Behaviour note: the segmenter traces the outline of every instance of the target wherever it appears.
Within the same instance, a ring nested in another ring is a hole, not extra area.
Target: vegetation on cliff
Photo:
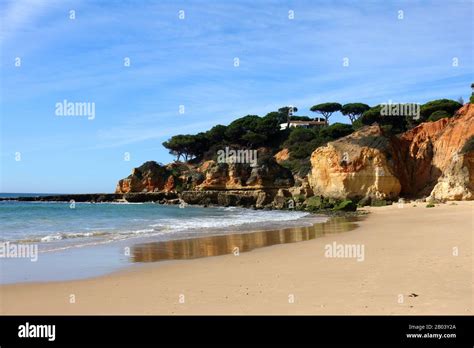
[[[461,150],[462,155],[463,154],[468,154],[466,153],[470,152],[474,151],[474,136],[471,136],[466,142]]]
[[[280,125],[291,120],[306,121],[311,120],[309,116],[296,116],[292,114],[298,110],[296,107],[283,107],[262,117],[255,115],[249,115],[236,119],[227,126],[217,125],[207,131],[195,134],[175,135],[162,144],[178,159],[198,161],[211,158],[217,147],[221,148],[228,145],[251,148],[266,147],[279,151],[284,147],[292,147],[293,160],[307,158],[312,151],[328,142],[347,135],[360,127],[377,123],[386,131],[392,134],[398,134],[414,127],[422,122],[439,120],[441,118],[452,117],[462,104],[454,100],[442,99],[428,102],[419,107],[419,118],[412,115],[382,116],[382,104],[371,107],[362,103],[351,103],[343,105],[335,102],[323,103],[312,106],[310,110],[321,115],[328,121],[333,113],[340,112],[344,115],[348,116],[353,126],[337,123],[324,127],[280,129]]]
[[[293,174],[299,177],[307,176],[311,166],[310,157],[313,151],[319,147],[350,134],[361,127],[376,124],[380,125],[387,136],[399,134],[408,130],[423,122],[452,117],[462,105],[456,101],[445,99],[441,99],[428,102],[418,107],[419,117],[411,115],[385,116],[382,112],[383,105],[378,105],[371,107],[363,103],[354,103],[342,104],[335,102],[322,103],[312,106],[310,110],[322,116],[328,121],[335,112],[348,116],[352,124],[335,123],[327,126],[317,126],[310,128],[296,127],[281,129],[280,125],[294,121],[310,121],[311,117],[292,115],[299,109],[295,107],[285,106],[262,117],[255,115],[249,115],[236,119],[228,125],[217,125],[205,132],[201,132],[194,135],[186,134],[175,135],[163,143],[164,147],[179,160],[192,163],[197,163],[209,160],[215,160],[217,151],[227,146],[233,149],[250,149],[267,148],[272,156],[285,147],[289,152],[289,158],[279,164],[291,170]]]
[[[328,121],[335,111],[348,116],[353,124],[338,123],[326,124],[312,121],[311,117],[294,115],[297,107],[285,106],[264,116],[249,115],[236,119],[228,125],[217,125],[204,133],[175,135],[163,144],[178,161],[165,165],[150,161],[135,169],[130,176],[119,181],[116,192],[127,194],[131,192],[162,192],[176,204],[180,199],[193,204],[241,205],[262,208],[346,211],[354,210],[356,206],[388,204],[399,197],[427,197],[435,191],[435,197],[473,197],[471,179],[474,146],[472,120],[474,109],[453,100],[440,99],[410,108],[401,107],[392,114],[387,114],[387,107],[395,104],[382,104],[371,107],[362,103],[341,104],[334,102],[314,105],[311,110]],[[251,151],[257,161],[222,161],[221,155],[225,148],[226,157],[228,152]],[[450,158],[457,159],[449,166]]]
[[[363,113],[354,123],[354,127],[358,128],[376,123],[380,125],[386,132],[395,135],[411,129],[424,122],[431,121],[436,121],[442,118],[448,118],[453,116],[462,106],[462,104],[456,101],[447,99],[440,99],[425,103],[419,106],[419,114],[417,118],[412,115],[386,116],[381,115],[383,106],[379,105],[372,107]]]
[[[285,167],[290,169],[293,173],[303,178],[310,171],[310,158],[313,151],[317,148],[335,140],[350,134],[354,131],[353,127],[351,125],[339,123],[335,123],[327,127],[317,127],[308,129],[304,128],[295,128],[291,130],[287,140],[283,143],[283,147],[288,149],[290,154],[289,159],[281,163]]]

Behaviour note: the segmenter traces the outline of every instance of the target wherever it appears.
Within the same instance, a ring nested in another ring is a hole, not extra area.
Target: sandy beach
[[[329,234],[308,241],[264,247],[247,252],[195,259],[147,263],[105,276],[77,281],[4,285],[0,287],[1,314],[211,314],[449,314],[472,315],[473,307],[473,222],[474,202],[457,202],[437,205],[433,208],[426,208],[426,203],[410,203],[401,208],[397,205],[375,208],[363,208],[370,212],[367,218],[357,223],[358,227],[348,232]],[[327,257],[327,245],[363,245],[364,259],[353,257]]]

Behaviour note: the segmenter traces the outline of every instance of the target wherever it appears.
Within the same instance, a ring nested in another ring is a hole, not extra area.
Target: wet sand
[[[458,202],[457,205],[445,204],[428,209],[423,204],[372,208],[368,217],[358,223],[356,228],[343,233],[326,233],[320,234],[302,233],[296,238],[289,232],[279,232],[265,241],[308,240],[301,242],[275,245],[244,252],[244,248],[252,249],[262,237],[239,237],[234,242],[208,243],[152,244],[135,246],[131,251],[135,261],[149,261],[192,258],[204,255],[226,255],[185,260],[147,262],[120,272],[100,277],[74,281],[7,285],[0,287],[0,309],[3,314],[422,314],[452,314],[471,315],[473,303],[473,202]],[[327,248],[335,243],[339,245],[364,245],[364,259],[360,261],[353,257],[328,257]],[[237,245],[242,246],[239,253],[232,252]]]
[[[232,254],[236,256],[243,252],[247,252],[255,249],[279,244],[283,244],[299,242],[311,240],[328,234],[346,232],[356,228],[356,222],[364,218],[362,217],[335,217],[324,223],[318,223],[311,226],[294,227],[284,229],[259,231],[244,233],[239,233],[195,238],[157,242],[151,242],[139,244],[132,246],[130,258],[132,262],[153,262],[171,260],[182,260],[206,257]]]

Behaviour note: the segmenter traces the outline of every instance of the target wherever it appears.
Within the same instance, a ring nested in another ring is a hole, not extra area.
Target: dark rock
[[[333,209],[337,211],[356,211],[357,209],[357,205],[351,200],[344,200],[335,206]]]

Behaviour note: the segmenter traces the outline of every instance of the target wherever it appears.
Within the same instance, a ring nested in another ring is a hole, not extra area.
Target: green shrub
[[[429,121],[433,122],[443,118],[448,118],[452,117],[452,114],[449,114],[447,111],[443,110],[439,110],[434,112],[429,116],[428,121]]]
[[[321,128],[319,134],[320,137],[325,138],[325,140],[330,141],[335,140],[348,135],[352,133],[355,129],[351,125],[340,123],[335,123],[325,128]]]
[[[439,99],[441,100],[436,100],[428,102],[422,105],[420,109],[421,121],[427,120],[430,115],[437,111],[441,110],[446,112],[452,116],[462,105],[458,102],[453,100],[445,99]]]
[[[332,198],[325,198],[321,196],[313,196],[309,198],[304,202],[305,204],[306,210],[311,211],[315,211],[323,209],[331,209],[340,204],[341,202],[342,201]]]
[[[293,196],[294,201],[298,203],[301,203],[305,201],[305,196],[301,194]]]
[[[430,203],[426,205],[426,208],[432,208],[436,206],[432,203]]]
[[[390,135],[394,135],[405,131],[408,129],[409,121],[412,120],[412,117],[406,116],[385,116],[381,115],[382,111],[382,105],[377,105],[364,112],[360,118],[354,123],[354,127],[357,128],[361,125],[371,125],[375,123],[379,124],[383,130],[385,134]]]
[[[474,136],[471,136],[466,142],[461,150],[461,154],[465,154],[469,152],[474,151]]]
[[[345,200],[341,202],[333,208],[334,210],[343,211],[356,211],[357,209],[357,205],[351,200]]]
[[[313,119],[307,116],[291,116],[290,119],[292,121],[312,121]]]
[[[311,211],[313,211],[318,210],[322,208],[322,197],[318,196],[314,196],[309,198],[305,201],[307,211],[308,210]]]

